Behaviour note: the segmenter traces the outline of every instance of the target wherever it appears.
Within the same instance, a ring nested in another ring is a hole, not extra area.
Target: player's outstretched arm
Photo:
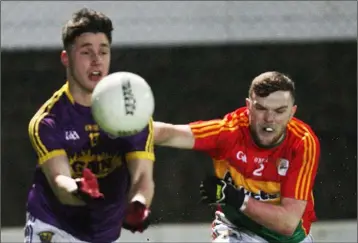
[[[39,113],[29,122],[29,137],[38,158],[38,162],[50,185],[54,193],[58,198],[61,203],[72,205],[84,205],[85,203],[71,194],[77,190],[77,184],[75,180],[71,178],[71,171],[66,152],[63,147],[63,144],[60,142],[63,137],[63,133],[61,129],[58,129],[56,121],[46,113]]]
[[[41,166],[42,170],[46,177],[54,193],[62,204],[71,205],[85,205],[85,203],[74,195],[78,188],[76,181],[71,177],[71,173],[69,164],[68,159],[66,155],[60,155],[52,158],[44,162]]]
[[[128,161],[128,167],[131,177],[131,184],[129,194],[129,201],[131,202],[138,201],[149,208],[151,204],[154,194],[153,168],[153,161],[146,159],[136,159]]]
[[[129,194],[129,203],[125,217],[125,218],[122,224],[122,228],[126,229],[132,232],[132,233],[145,231],[150,225],[150,207],[154,194],[153,167],[153,161],[149,159],[136,158],[138,159],[134,159],[128,160],[128,166],[131,177],[131,182]]]
[[[195,138],[189,125],[176,125],[167,123],[159,122],[154,122],[154,144],[156,145],[172,147],[184,149],[193,149],[195,142]]]

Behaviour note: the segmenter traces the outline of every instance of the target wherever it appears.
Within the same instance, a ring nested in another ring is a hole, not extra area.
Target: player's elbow
[[[295,231],[296,230],[290,227],[285,227],[281,229],[278,233],[279,233],[286,236],[292,236],[294,233]]]
[[[286,217],[282,222],[281,226],[278,231],[280,232],[277,232],[286,236],[292,236],[296,230],[299,222],[299,219],[292,218]]]

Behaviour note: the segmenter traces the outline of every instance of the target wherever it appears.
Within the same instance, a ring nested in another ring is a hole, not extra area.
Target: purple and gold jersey
[[[85,107],[75,103],[69,91],[67,82],[62,88],[55,93],[39,110],[31,120],[29,126],[29,134],[31,142],[38,156],[38,164],[36,168],[33,185],[29,193],[27,205],[28,212],[38,219],[61,229],[84,241],[95,242],[113,242],[119,237],[122,223],[127,203],[127,194],[130,183],[130,176],[127,167],[127,161],[138,158],[147,159],[154,161],[152,120],[145,130],[135,135],[127,137],[112,138],[101,130],[93,119],[90,107]],[[71,206],[61,204],[52,191],[47,180],[40,167],[41,164],[58,155],[67,155],[71,168],[73,178],[81,177],[82,169],[87,167],[97,176],[100,189],[106,199],[96,201],[85,206]]]

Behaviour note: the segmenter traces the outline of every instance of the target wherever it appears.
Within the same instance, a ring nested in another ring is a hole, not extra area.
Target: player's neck
[[[91,97],[92,93],[87,91],[86,91],[77,85],[72,81],[69,80],[69,90],[73,98],[76,103],[83,106],[90,107],[91,105]]]

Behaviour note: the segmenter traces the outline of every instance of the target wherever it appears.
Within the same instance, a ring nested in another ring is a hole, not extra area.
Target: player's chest
[[[121,166],[123,162],[121,152],[120,154],[121,143],[116,139],[112,139],[100,129],[97,124],[88,122],[86,123],[68,123],[63,126],[61,130],[63,138],[62,141],[67,154],[73,175],[79,176],[84,168],[88,168],[99,177],[103,177],[109,174],[116,168]]]
[[[273,181],[280,182],[282,177],[286,175],[290,165],[290,161],[292,160],[292,151],[279,147],[275,149],[265,150],[256,149],[252,148],[248,149],[247,146],[242,146],[238,145],[229,153],[227,159],[232,167],[233,167],[241,174],[246,178],[251,178],[257,180],[269,181]]]
[[[93,152],[100,150],[103,152],[113,152],[118,150],[118,141],[112,139],[100,129],[98,125],[93,122],[81,123],[76,123],[74,122],[66,124],[61,128],[62,134],[62,139],[63,145],[66,150],[66,152],[71,154],[80,151],[85,151],[89,150]]]

